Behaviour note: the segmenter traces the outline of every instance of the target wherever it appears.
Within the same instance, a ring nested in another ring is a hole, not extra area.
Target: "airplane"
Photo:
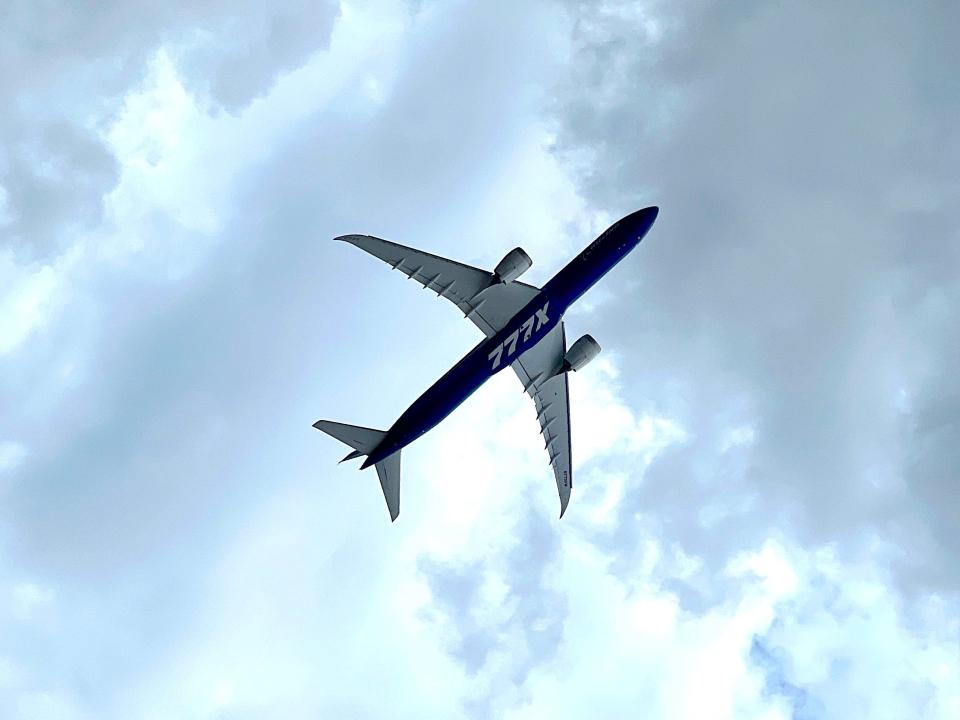
[[[511,250],[491,272],[371,236],[353,234],[334,238],[364,250],[455,304],[486,336],[409,407],[387,432],[320,419],[312,426],[353,448],[340,463],[365,456],[361,469],[375,466],[392,522],[398,518],[400,503],[400,451],[441,422],[492,376],[510,365],[533,400],[559,493],[561,519],[569,503],[572,481],[568,372],[580,370],[600,352],[600,345],[589,335],[583,335],[568,350],[562,316],[571,305],[640,243],[658,216],[658,208],[653,205],[630,214],[615,222],[541,288],[517,280],[533,263],[521,247]]]

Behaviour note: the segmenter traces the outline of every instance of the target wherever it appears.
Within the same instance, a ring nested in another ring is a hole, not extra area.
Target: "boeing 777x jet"
[[[541,288],[516,281],[533,263],[520,247],[514,249],[490,272],[370,236],[347,235],[336,238],[359,247],[454,303],[487,336],[414,402],[387,432],[320,419],[313,426],[353,448],[343,461],[367,456],[360,469],[375,465],[392,521],[399,516],[400,450],[437,425],[493,375],[510,365],[534,402],[559,492],[562,518],[569,501],[572,484],[571,446],[567,373],[582,368],[601,351],[598,342],[586,334],[567,349],[562,317],[568,308],[639,243],[657,218],[658,207],[647,207],[618,220]]]

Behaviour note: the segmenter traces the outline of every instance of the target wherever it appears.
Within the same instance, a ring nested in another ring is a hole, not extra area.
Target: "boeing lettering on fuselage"
[[[584,367],[601,349],[592,336],[584,335],[567,349],[563,316],[569,306],[640,243],[658,215],[658,209],[652,206],[628,215],[611,226],[540,289],[516,280],[532,263],[521,247],[510,251],[492,273],[368,235],[349,235],[336,238],[365,250],[456,305],[487,336],[426,391],[385,431],[323,420],[317,421],[314,426],[353,448],[341,462],[365,456],[362,468],[375,466],[392,521],[399,515],[400,461],[401,450],[443,420],[490,377],[510,365],[533,400],[560,497],[562,517],[568,505],[572,484],[568,373]]]

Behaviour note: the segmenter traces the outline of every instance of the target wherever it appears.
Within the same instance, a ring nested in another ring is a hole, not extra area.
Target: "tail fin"
[[[383,460],[375,464],[383,493],[391,518],[391,522],[395,521],[399,514],[400,474],[400,466],[401,452],[399,450]]]
[[[383,431],[324,420],[319,420],[312,426],[353,448],[353,452],[347,455],[341,462],[371,454],[387,434]],[[399,514],[400,462],[400,450],[378,462],[375,466],[392,521],[396,520]]]

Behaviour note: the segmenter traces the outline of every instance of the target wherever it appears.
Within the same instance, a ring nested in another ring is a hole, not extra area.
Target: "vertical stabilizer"
[[[395,521],[399,514],[400,474],[400,467],[401,451],[398,451],[379,462],[375,466],[392,521]]]

